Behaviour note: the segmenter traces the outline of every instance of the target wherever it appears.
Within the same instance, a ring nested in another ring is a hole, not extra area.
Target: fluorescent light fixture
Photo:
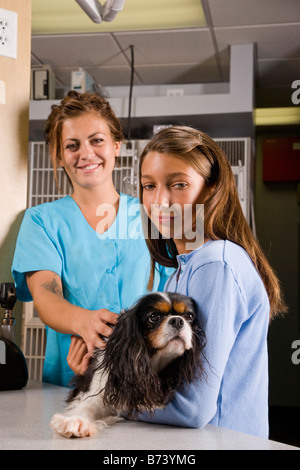
[[[277,125],[300,125],[300,107],[293,107],[271,108],[259,108],[254,110],[254,122],[256,126]]]
[[[121,11],[126,0],[107,0],[103,6],[98,0],[75,0],[79,6],[80,6],[93,22],[100,24],[103,21],[109,22],[113,21],[119,11]]]
[[[107,22],[103,21],[100,25],[92,21],[87,14],[85,14],[77,2],[73,0],[53,0],[49,1],[41,0],[32,0],[32,35],[47,34],[70,34],[93,33],[105,32],[148,31],[198,28],[207,27],[201,2],[197,0],[125,0],[122,12],[120,12],[112,22]],[[99,21],[99,11],[96,9],[96,15]],[[106,0],[99,0],[103,5]]]

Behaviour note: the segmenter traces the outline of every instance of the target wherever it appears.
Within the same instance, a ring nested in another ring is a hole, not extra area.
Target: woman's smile
[[[81,170],[85,173],[92,173],[101,166],[103,166],[103,165],[102,161],[101,163],[92,163],[85,165],[78,165],[77,168]]]

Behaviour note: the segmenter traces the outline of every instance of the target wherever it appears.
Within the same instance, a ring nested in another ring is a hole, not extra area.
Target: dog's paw
[[[88,422],[81,418],[77,417],[69,417],[62,414],[55,414],[52,418],[50,424],[51,428],[59,434],[63,436],[68,438],[75,437],[88,437],[92,436],[97,433],[97,428],[95,423]]]

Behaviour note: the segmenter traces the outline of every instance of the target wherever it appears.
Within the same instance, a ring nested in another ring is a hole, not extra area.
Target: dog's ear
[[[150,365],[150,360],[146,344],[142,332],[141,315],[139,314],[142,302],[139,302],[135,307],[122,313],[106,346],[105,354],[102,365],[108,376],[104,392],[104,403],[112,406],[119,410],[126,411],[130,416],[145,411],[152,411],[158,403],[161,394],[160,383],[157,375],[152,369]]]

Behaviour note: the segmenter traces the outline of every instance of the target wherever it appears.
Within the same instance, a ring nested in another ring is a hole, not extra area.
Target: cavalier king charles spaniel
[[[196,303],[189,297],[174,293],[155,293],[144,296],[130,309],[122,313],[107,342],[105,350],[96,350],[87,370],[83,375],[76,376],[67,400],[68,404],[65,414],[54,414],[50,424],[56,432],[66,437],[80,437],[91,436],[97,432],[97,425],[106,426],[120,420],[121,414],[133,419],[143,412],[153,413],[156,408],[163,408],[172,400],[176,392],[200,379],[203,373],[203,360],[202,351],[205,345],[205,336],[198,322]]]

